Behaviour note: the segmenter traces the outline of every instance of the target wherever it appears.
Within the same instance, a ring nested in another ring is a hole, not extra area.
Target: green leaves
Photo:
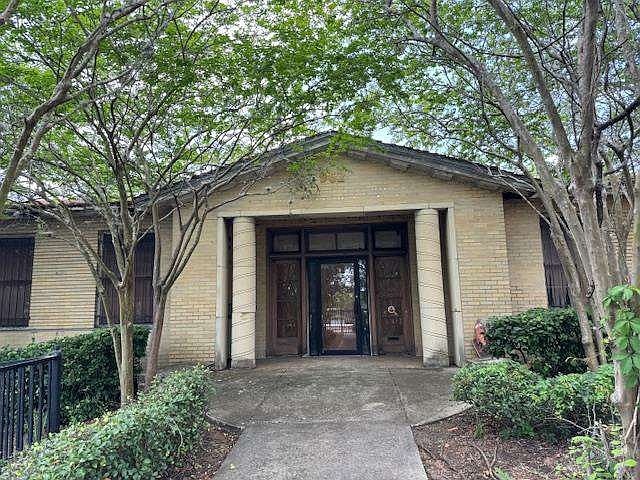
[[[577,470],[572,472],[571,478],[579,478],[589,480],[603,480],[612,479],[622,480],[631,479],[632,472],[623,472],[624,467],[633,468],[638,463],[632,459],[625,459],[622,439],[624,435],[622,426],[618,424],[605,424],[597,423],[590,428],[590,435],[584,435],[576,436],[571,439],[570,452],[575,461]]]
[[[603,366],[598,371],[575,374],[559,375],[549,379],[545,379],[532,372],[525,366],[509,360],[502,360],[497,362],[469,364],[460,370],[453,378],[453,393],[454,399],[471,403],[484,421],[499,429],[506,435],[529,436],[542,432],[564,435],[573,432],[568,425],[587,427],[596,419],[602,421],[616,421],[616,414],[611,402],[614,385],[613,368],[609,365]]]
[[[625,385],[630,389],[640,384],[640,317],[638,313],[640,309],[640,289],[631,285],[619,285],[610,289],[603,302],[604,306],[614,314],[614,320],[611,332],[615,347],[612,360],[619,363],[620,371],[624,377]]]
[[[0,480],[19,479],[42,480],[56,479],[77,480],[90,480],[119,479],[142,480],[157,478],[171,465],[177,462],[198,443],[206,425],[205,410],[211,390],[209,373],[203,366],[172,373],[160,381],[156,381],[150,390],[141,395],[138,401],[115,412],[106,414],[91,423],[80,423],[67,428],[22,453],[0,473]]]
[[[494,363],[486,364],[480,363],[476,364],[470,363],[463,368],[453,377],[453,396],[455,400],[468,402],[473,405],[484,420],[491,423],[493,427],[500,429],[505,435],[524,436],[533,436],[535,430],[541,423],[545,417],[544,404],[538,401],[535,391],[538,384],[541,380],[540,376],[532,372],[524,366],[509,360],[505,360]]]
[[[63,359],[61,405],[61,421],[62,425],[88,421],[119,406],[120,396],[118,376],[111,334],[107,329],[102,328],[86,334],[62,337],[48,342],[32,343],[20,348],[4,347],[0,349],[0,362],[29,358],[45,354],[57,349],[61,350]],[[140,371],[139,359],[144,356],[149,329],[145,327],[136,327],[134,333],[134,352],[136,373]]]
[[[554,308],[550,309],[536,308],[517,314],[490,318],[487,323],[488,353],[496,357],[508,357],[526,364],[534,371],[544,376],[551,376],[561,373],[581,372],[585,370],[584,356],[578,319],[574,310],[570,308],[562,309]]]

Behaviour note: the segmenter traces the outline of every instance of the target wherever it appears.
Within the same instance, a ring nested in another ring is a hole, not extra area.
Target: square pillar
[[[256,293],[256,236],[254,219],[250,217],[235,217],[233,223],[232,282],[232,315],[231,338],[231,368],[250,368],[255,367]]]
[[[415,229],[419,303],[421,327],[423,365],[428,366],[445,366],[449,364],[445,307],[438,212],[436,209],[422,209],[415,212]]]
[[[215,331],[215,370],[227,369],[227,361],[229,353],[228,348],[228,306],[229,302],[228,295],[228,256],[227,233],[226,224],[224,218],[218,217],[217,221],[216,256],[216,308]]]

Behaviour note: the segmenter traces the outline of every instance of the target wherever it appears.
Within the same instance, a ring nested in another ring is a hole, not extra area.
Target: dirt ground
[[[534,480],[547,479],[558,480],[567,477],[558,471],[558,467],[564,468],[565,472],[571,468],[572,462],[568,455],[566,443],[546,442],[540,439],[503,439],[494,432],[486,432],[482,438],[478,438],[475,434],[476,417],[472,412],[467,412],[432,424],[414,428],[414,435],[425,469],[430,480],[475,480],[499,478],[497,470],[505,471],[513,480]]]
[[[211,425],[204,435],[201,446],[191,453],[180,468],[173,468],[164,475],[164,480],[211,480],[238,439],[239,434],[219,428]]]

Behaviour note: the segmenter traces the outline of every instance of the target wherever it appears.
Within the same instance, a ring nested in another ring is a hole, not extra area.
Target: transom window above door
[[[298,232],[287,232],[285,233],[277,233],[273,235],[271,248],[274,253],[295,253],[300,251],[300,236]]]
[[[344,225],[333,228],[327,227],[271,230],[269,234],[269,250],[271,254],[283,256],[310,254],[345,254],[372,251],[378,251],[382,254],[393,251],[402,252],[406,251],[406,227],[404,223],[388,224],[352,225]]]
[[[341,251],[366,250],[366,231],[362,230],[355,230],[353,231],[323,232],[309,232],[307,235],[307,241],[308,251],[313,252],[324,251],[322,252],[335,251]]]
[[[397,228],[393,229],[387,228],[375,229],[373,233],[374,245],[374,249],[401,249],[403,246],[403,238],[402,231]]]

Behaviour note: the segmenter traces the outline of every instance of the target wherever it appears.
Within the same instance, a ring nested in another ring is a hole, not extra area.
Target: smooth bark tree
[[[146,0],[106,2],[35,2],[31,0],[9,0],[0,3],[0,132],[0,215],[3,211],[10,191],[22,172],[33,160],[44,136],[54,125],[53,115],[64,111],[64,106],[93,86],[116,83],[130,73],[134,65],[122,65],[122,69],[106,72],[87,81],[85,73],[103,44],[116,41],[122,28],[149,22],[163,8],[161,3]]]
[[[395,45],[404,73],[401,81],[378,106],[385,118],[410,143],[439,149],[503,168],[497,175],[509,188],[515,185],[509,179],[516,173],[527,176],[536,195],[519,192],[547,221],[567,277],[571,301],[579,317],[586,360],[591,370],[609,361],[605,338],[614,339],[615,311],[602,303],[613,286],[638,281],[639,188],[637,141],[640,100],[638,80],[640,16],[637,5],[617,0],[610,2],[590,0],[549,4],[497,0],[453,2],[437,0],[388,0],[383,4],[371,1],[356,9],[370,19],[368,37]],[[620,413],[625,432],[624,441],[627,457],[640,461],[637,427],[638,385],[626,382],[619,346],[610,341],[615,372],[616,388],[614,401]]]
[[[273,185],[269,191],[256,192],[252,187],[288,158],[279,147],[308,134],[323,121],[342,115],[353,106],[349,102],[364,85],[358,76],[345,84],[344,79],[353,73],[349,59],[332,53],[331,42],[317,41],[310,45],[300,41],[312,27],[274,21],[282,17],[264,4],[238,5],[232,2],[194,3],[174,1],[157,21],[141,30],[154,41],[147,47],[136,41],[141,33],[136,27],[128,31],[129,39],[97,53],[86,74],[87,87],[70,105],[66,113],[52,116],[53,127],[44,136],[33,166],[22,174],[24,181],[14,188],[15,195],[34,215],[65,227],[91,267],[105,311],[109,308],[101,283],[106,276],[118,294],[119,325],[114,324],[115,312],[107,315],[119,360],[123,404],[133,397],[132,331],[134,315],[136,247],[146,235],[155,234],[153,281],[154,322],[148,345],[146,380],[150,383],[157,370],[168,295],[195,251],[210,213],[223,204],[245,196],[272,192],[286,185]],[[85,223],[92,215],[111,236],[117,267],[106,266]],[[115,85],[93,83],[107,70],[113,70],[142,54],[146,57],[129,77]],[[334,74],[329,78],[317,77],[330,58]],[[172,235],[164,235],[167,224],[172,224]]]

